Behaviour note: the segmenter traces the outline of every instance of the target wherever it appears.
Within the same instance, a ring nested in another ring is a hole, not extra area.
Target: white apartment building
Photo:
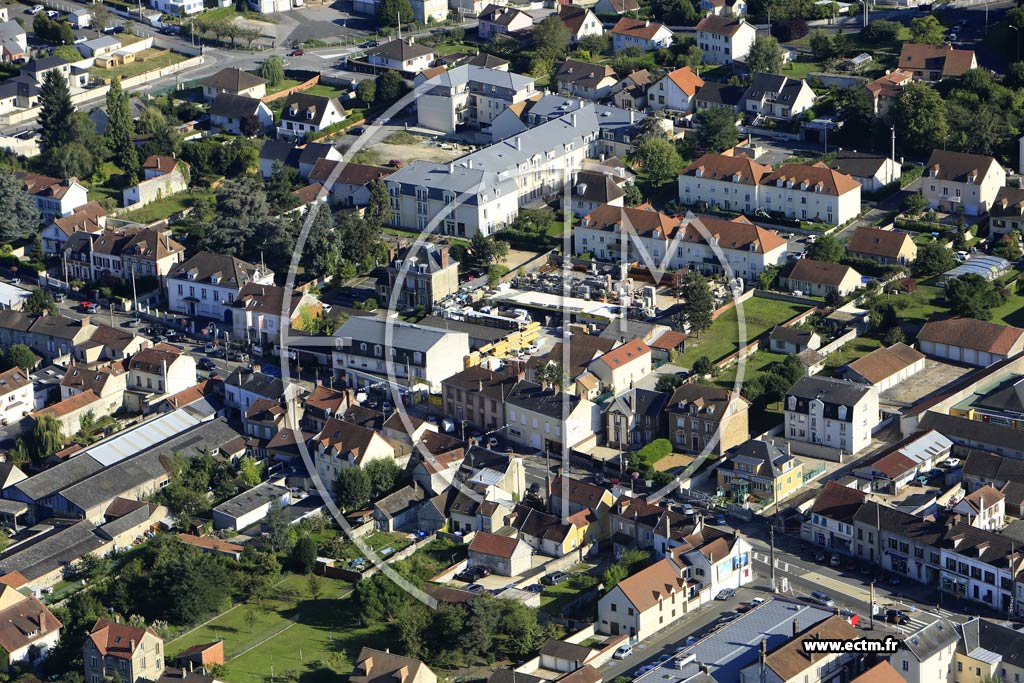
[[[34,410],[34,386],[27,372],[20,368],[13,368],[0,374],[0,425],[5,426],[19,422],[23,417]]]
[[[351,317],[335,333],[335,349],[333,353],[333,363],[335,375],[348,381],[351,386],[361,387],[373,385],[388,384],[403,392],[419,387],[428,389],[432,393],[440,393],[441,381],[465,369],[465,358],[469,353],[469,339],[467,333],[444,330],[399,321],[365,317]]]
[[[770,213],[783,215],[789,218],[819,222],[838,226],[857,217],[861,210],[861,185],[850,176],[831,169],[819,162],[813,165],[787,164],[762,177],[759,190],[760,208]]]
[[[422,231],[430,225],[435,232],[470,238],[478,232],[488,235],[514,220],[520,206],[561,193],[564,185],[581,166],[584,159],[593,155],[599,136],[598,118],[593,106],[587,106],[566,115],[553,119],[447,164],[416,161],[385,178],[392,204],[391,225]]]
[[[244,286],[250,283],[272,286],[274,278],[273,272],[260,266],[248,263],[235,257],[202,252],[183,262],[177,264],[168,272],[165,282],[169,310],[191,316],[200,316],[233,325],[234,318],[232,312],[233,303]]]
[[[462,65],[427,80],[416,100],[418,126],[454,135],[458,126],[466,125],[478,127],[488,126],[500,114],[512,105],[536,95],[533,77],[472,65]]]
[[[993,206],[999,192],[1006,184],[1006,171],[993,157],[940,150],[934,150],[927,163],[921,182],[921,191],[932,209],[954,214],[962,210],[966,215],[977,216],[987,213]]]
[[[732,64],[735,60],[744,61],[756,38],[756,28],[741,17],[731,17],[708,14],[696,25],[697,43],[702,51],[702,60],[706,63],[723,65]]]
[[[751,214],[759,208],[759,186],[762,178],[771,172],[771,167],[760,164],[745,155],[721,154],[705,154],[681,171],[678,179],[680,203],[690,206],[704,203],[709,207],[716,206],[726,210]]]
[[[652,367],[652,355],[650,347],[641,339],[634,339],[620,345],[591,362],[588,368],[601,382],[602,389],[617,394],[630,389],[638,382],[651,373]]]
[[[787,394],[785,404],[784,437],[792,441],[800,441],[850,454],[856,453],[870,445],[872,431],[879,421],[879,408],[877,388],[837,379],[811,376],[799,378]]]
[[[150,408],[167,396],[171,396],[196,385],[197,379],[195,358],[188,354],[173,350],[170,346],[162,345],[158,348],[148,348],[138,352],[128,362],[128,374],[125,398],[125,408],[131,412],[148,413]]]
[[[571,449],[590,440],[594,440],[601,429],[601,408],[587,399],[543,388],[534,382],[522,381],[517,383],[506,397],[504,404],[506,427],[502,435],[515,444],[560,455],[564,443]]]
[[[694,107],[694,98],[699,89],[704,86],[704,81],[688,67],[682,67],[666,74],[648,88],[647,97],[650,109],[655,110],[665,109],[676,112],[691,112]]]

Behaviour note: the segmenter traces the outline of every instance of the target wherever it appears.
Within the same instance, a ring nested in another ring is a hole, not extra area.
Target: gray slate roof
[[[265,482],[234,497],[214,508],[215,511],[236,518],[240,517],[272,501],[280,498],[288,493],[288,489],[278,485]]]

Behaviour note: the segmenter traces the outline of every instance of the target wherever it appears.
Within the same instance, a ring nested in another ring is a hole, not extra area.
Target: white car
[[[46,13],[47,17],[51,18],[52,19],[56,18],[59,16],[59,12],[58,12],[54,10],[47,10]]]
[[[78,45],[84,43],[88,41],[88,38],[84,36],[80,36],[75,38],[73,44]]]
[[[948,468],[955,468],[959,466],[961,462],[959,458],[955,458],[951,457],[943,461],[943,465]]]
[[[627,644],[619,646],[613,654],[613,658],[618,659],[625,659],[633,654],[633,650],[632,646]]]
[[[958,251],[956,254],[956,259],[959,261],[966,261],[971,258],[971,254],[966,251]]]
[[[40,5],[34,5],[29,11],[30,15],[35,15],[39,13],[40,12],[44,11],[44,6]]]

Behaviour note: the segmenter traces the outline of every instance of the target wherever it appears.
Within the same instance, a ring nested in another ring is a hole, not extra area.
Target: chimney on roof
[[[81,322],[81,327],[84,328],[89,326],[90,324],[90,316],[86,315],[82,317]]]
[[[515,139],[515,146],[517,150],[521,150],[521,136],[516,136]]]
[[[650,22],[649,20],[645,20],[644,24],[645,28],[650,26]]]
[[[577,125],[577,118],[575,113],[572,113],[570,118],[571,126],[575,128]]]
[[[136,641],[132,638],[130,641],[130,652],[134,653],[134,652],[136,648]]]
[[[116,613],[114,615],[114,622],[117,624],[121,623],[120,622],[120,615]]]
[[[37,615],[37,619],[40,633],[45,633],[46,631],[45,616],[45,612],[42,610],[40,610]]]

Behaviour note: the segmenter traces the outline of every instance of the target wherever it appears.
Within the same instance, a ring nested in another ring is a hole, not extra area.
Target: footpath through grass
[[[206,624],[166,644],[168,653],[175,655],[191,646],[223,639],[225,647],[226,671],[224,679],[236,683],[267,683],[272,670],[276,679],[300,680],[304,683],[335,683],[340,675],[349,673],[360,648],[366,645],[383,649],[388,646],[386,624],[362,627],[355,603],[351,595],[352,587],[348,582],[323,578],[321,594],[317,600],[311,600],[306,576],[290,574],[276,586],[272,596],[259,605],[252,603],[241,604],[223,613]]]

